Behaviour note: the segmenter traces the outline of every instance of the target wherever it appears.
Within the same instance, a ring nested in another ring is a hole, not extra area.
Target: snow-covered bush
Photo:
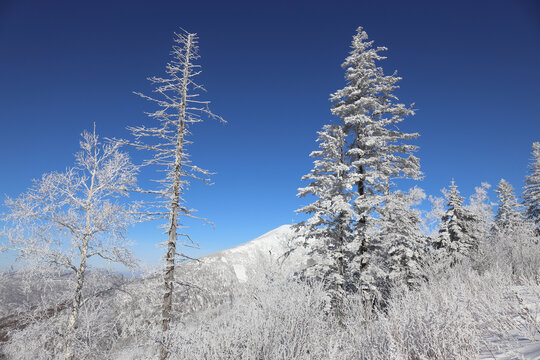
[[[526,284],[516,289],[508,269],[495,266],[479,275],[465,261],[458,266],[443,269],[432,266],[426,273],[427,280],[411,290],[403,286],[393,292],[384,309],[365,307],[361,296],[348,296],[344,304],[345,320],[341,326],[335,314],[324,311],[328,296],[322,284],[296,281],[269,267],[265,273],[262,269],[244,284],[228,284],[230,291],[221,292],[219,282],[227,281],[216,274],[213,287],[208,286],[211,274],[204,278],[184,278],[192,285],[187,292],[177,285],[177,298],[185,300],[184,307],[175,306],[174,320],[168,337],[164,340],[158,320],[161,283],[158,275],[121,284],[95,296],[89,296],[81,308],[81,319],[76,331],[74,347],[77,359],[147,359],[157,357],[160,343],[167,344],[171,359],[375,359],[470,359],[485,351],[496,352],[500,340],[512,341],[511,332],[531,338],[538,323],[533,320],[537,310],[527,299],[535,284]],[[42,319],[14,333],[4,350],[9,359],[40,359],[61,358],[63,354],[61,346],[67,314],[63,311]],[[525,299],[520,304],[518,296]]]
[[[510,272],[516,282],[520,283],[532,281],[540,284],[540,247],[539,238],[534,235],[534,229],[529,226],[523,226],[515,232],[503,232],[498,234],[494,237],[493,244],[495,250],[494,255],[495,259],[493,261],[502,267],[506,267],[508,272]]]
[[[434,274],[416,290],[401,289],[393,295],[384,311],[365,308],[360,297],[348,296],[345,306],[346,315],[344,324],[340,325],[333,313],[326,314],[323,310],[327,300],[322,284],[297,282],[282,278],[255,279],[243,287],[241,294],[230,303],[192,314],[175,323],[167,340],[172,359],[376,359],[473,359],[482,351],[497,350],[495,344],[487,343],[487,339],[509,339],[509,330],[525,330],[519,321],[519,308],[508,276],[500,272],[490,272],[480,275],[467,266],[446,271],[445,275]],[[126,349],[116,358],[143,359],[152,355],[151,343],[159,340],[160,332],[154,332],[154,340],[146,339],[147,348]]]
[[[0,342],[0,354],[5,354],[10,359],[48,359],[63,358],[64,344],[66,333],[66,326],[73,288],[73,275],[65,273],[53,268],[34,268],[0,274],[0,289],[7,290],[0,292],[1,313],[8,316],[0,317],[0,332],[6,333],[9,341],[5,343]],[[81,308],[79,325],[75,328],[73,348],[77,357],[83,359],[89,358],[102,359],[118,336],[117,316],[119,312],[112,299],[116,298],[116,292],[123,287],[127,279],[120,275],[90,270],[85,280],[84,299]]]
[[[330,336],[328,324],[323,314],[323,309],[326,303],[326,296],[319,284],[311,286],[305,283],[287,282],[282,281],[257,287],[246,287],[245,294],[231,305],[198,315],[191,324],[177,324],[172,332],[171,351],[173,358],[182,359],[192,358],[203,359],[307,359],[316,358],[320,347],[324,348]]]
[[[488,273],[482,276],[469,269],[454,269],[441,278],[432,278],[417,291],[407,291],[394,296],[387,309],[387,313],[380,317],[380,326],[384,327],[390,348],[396,359],[466,359],[473,358],[485,348],[484,340],[488,337],[505,337],[509,329],[518,327],[512,320],[511,292],[508,279],[498,273]]]
[[[51,267],[33,268],[29,267],[24,269],[0,272],[0,318],[10,315],[25,313],[32,309],[52,307],[58,304],[58,299],[67,299],[70,295],[72,278],[63,271]]]

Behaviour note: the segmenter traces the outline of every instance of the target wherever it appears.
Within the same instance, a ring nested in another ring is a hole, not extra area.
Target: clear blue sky
[[[152,110],[151,104],[133,95],[132,91],[150,92],[146,76],[162,74],[172,43],[172,34],[181,27],[199,34],[203,71],[200,81],[206,86],[213,110],[228,120],[228,125],[208,122],[194,129],[193,161],[200,166],[216,171],[212,188],[195,183],[186,197],[190,205],[215,223],[215,229],[191,222],[189,231],[207,253],[244,242],[283,224],[299,220],[293,212],[306,202],[295,197],[301,176],[309,171],[313,161],[307,156],[315,147],[316,131],[331,120],[329,94],[344,85],[342,64],[357,26],[363,26],[376,45],[389,47],[388,58],[382,65],[388,74],[396,68],[403,79],[398,95],[404,103],[415,102],[418,113],[403,123],[403,130],[420,132],[418,155],[426,178],[418,184],[434,196],[454,178],[465,196],[484,180],[495,185],[502,176],[521,189],[533,141],[540,141],[540,7],[538,1],[384,1],[297,2],[275,1],[268,2],[178,1],[48,1],[2,0],[0,4],[0,194],[16,197],[44,172],[61,170],[73,163],[73,153],[77,151],[79,134],[96,122],[99,133],[109,137],[127,137],[126,126],[146,122],[143,112]],[[151,264],[157,263],[163,252],[153,245],[165,238],[155,230],[155,223],[134,228],[132,234],[137,243],[136,254]]]

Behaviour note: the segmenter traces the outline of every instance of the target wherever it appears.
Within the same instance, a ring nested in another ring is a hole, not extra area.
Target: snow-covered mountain
[[[248,278],[263,270],[268,270],[280,272],[286,274],[292,274],[306,264],[307,260],[306,250],[294,244],[294,232],[291,225],[283,225],[268,232],[246,243],[224,250],[202,257],[197,261],[193,261],[184,265],[192,271],[203,272],[209,272],[221,276],[225,275],[232,280],[236,280],[240,283],[246,282]]]

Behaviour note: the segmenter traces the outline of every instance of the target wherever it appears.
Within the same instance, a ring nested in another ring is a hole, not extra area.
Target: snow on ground
[[[479,359],[513,360],[521,359],[532,360],[540,360],[540,336],[536,336],[533,342],[530,338],[519,335],[517,331],[511,331],[510,333],[513,337],[513,341],[506,341],[505,343],[495,342],[497,341],[488,342],[489,346],[489,350],[484,351],[479,357]],[[494,350],[499,348],[502,350]]]
[[[522,331],[512,330],[508,332],[510,339],[503,342],[496,339],[486,339],[486,350],[479,357],[479,359],[513,360],[517,359],[536,360],[540,360],[540,288],[531,286],[515,286],[514,289],[516,305],[520,311],[520,316],[515,317],[524,325]]]

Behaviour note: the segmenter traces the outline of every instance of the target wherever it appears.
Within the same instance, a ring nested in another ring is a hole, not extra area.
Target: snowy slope
[[[248,278],[256,273],[269,268],[273,270],[288,273],[292,273],[302,267],[307,262],[307,257],[303,249],[299,249],[286,257],[286,255],[293,247],[293,231],[290,225],[283,225],[255,239],[248,242],[229,249],[223,250],[200,258],[198,262],[191,262],[187,264],[191,270],[219,273],[221,275],[229,273],[236,280],[241,283],[246,282]]]

